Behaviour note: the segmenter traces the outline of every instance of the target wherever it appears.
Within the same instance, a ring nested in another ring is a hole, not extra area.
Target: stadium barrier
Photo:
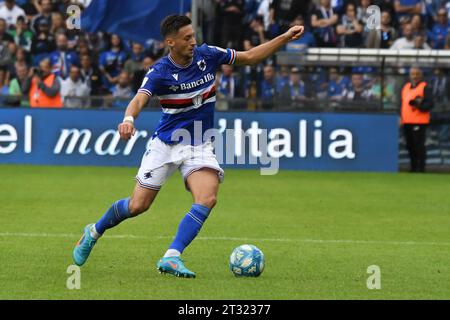
[[[225,168],[256,168],[268,166],[267,158],[279,160],[279,169],[295,170],[372,171],[394,172],[398,170],[398,116],[391,114],[379,114],[260,112],[217,112],[216,117],[216,126],[224,137],[223,150],[218,150],[222,156],[219,160]],[[123,110],[48,110],[0,108],[0,163],[19,164],[117,166],[138,166],[159,120],[160,113],[152,111],[143,112],[136,123],[139,132],[128,142],[121,141],[116,130],[118,123],[123,116]],[[267,138],[267,149],[262,149],[251,142]],[[239,155],[236,145],[246,144]],[[250,160],[251,155],[256,159],[256,164]],[[248,158],[241,162],[242,154]]]

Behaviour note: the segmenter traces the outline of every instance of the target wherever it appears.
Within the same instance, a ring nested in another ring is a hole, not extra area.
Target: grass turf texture
[[[148,213],[118,226],[99,241],[86,265],[81,269],[81,290],[66,289],[67,267],[72,264],[71,252],[85,225],[98,219],[113,201],[127,196],[133,187],[135,169],[119,168],[0,166],[0,299],[315,299],[450,299],[450,178],[445,175],[283,172],[275,176],[260,176],[257,171],[228,170],[219,195],[219,202],[199,236],[184,254],[186,265],[197,273],[197,279],[180,279],[158,273],[155,265],[170,243],[180,220],[191,206],[191,196],[185,190],[178,173],[171,178]],[[261,248],[266,257],[266,269],[260,278],[235,278],[228,269],[228,259],[232,249],[243,243],[251,243]],[[370,264],[381,267],[381,290],[368,290],[366,284]]]

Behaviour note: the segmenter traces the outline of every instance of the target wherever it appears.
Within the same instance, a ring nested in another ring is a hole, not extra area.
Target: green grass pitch
[[[8,166],[2,165],[0,171],[0,299],[321,299],[450,299],[450,179],[448,175],[373,174],[369,173],[325,173],[285,171],[275,176],[260,176],[258,171],[228,170],[219,194],[219,202],[200,234],[184,254],[186,265],[197,273],[197,279],[180,279],[158,273],[155,265],[170,243],[180,220],[191,205],[191,196],[185,190],[179,174],[174,175],[163,189],[148,213],[118,226],[99,241],[86,265],[81,270],[81,290],[66,289],[67,267],[72,264],[71,252],[85,225],[98,219],[113,201],[127,196],[133,187],[136,169],[122,168]],[[249,242],[261,248],[266,257],[266,268],[261,277],[254,279],[235,278],[228,269],[228,259],[233,247]],[[379,265],[381,273],[381,289],[368,290],[366,283],[368,277],[367,268],[372,265]]]

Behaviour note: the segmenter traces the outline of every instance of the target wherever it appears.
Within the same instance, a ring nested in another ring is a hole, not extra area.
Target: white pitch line
[[[355,240],[346,240],[342,239],[338,240],[328,239],[330,240],[320,239],[300,239],[278,238],[251,238],[229,237],[197,237],[196,240],[205,241],[236,241],[252,243],[263,242],[276,242],[299,243],[335,244],[359,244],[382,245],[408,245],[415,246],[419,245],[434,246],[450,246],[450,242],[430,242],[408,241],[401,241]],[[0,233],[0,237],[14,237],[37,238],[59,238],[78,239],[81,234],[69,234],[59,233],[55,234],[47,233],[28,233],[5,232]],[[153,237],[141,236],[126,234],[124,235],[105,235],[104,238],[119,239],[140,239],[149,240],[172,239],[174,238],[171,236],[157,236]]]

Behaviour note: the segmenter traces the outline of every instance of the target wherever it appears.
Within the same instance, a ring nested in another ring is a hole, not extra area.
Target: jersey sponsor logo
[[[215,77],[212,73],[208,73],[201,78],[197,80],[187,83],[182,83],[180,86],[181,90],[188,90],[193,89],[206,83],[213,81],[215,78]]]

